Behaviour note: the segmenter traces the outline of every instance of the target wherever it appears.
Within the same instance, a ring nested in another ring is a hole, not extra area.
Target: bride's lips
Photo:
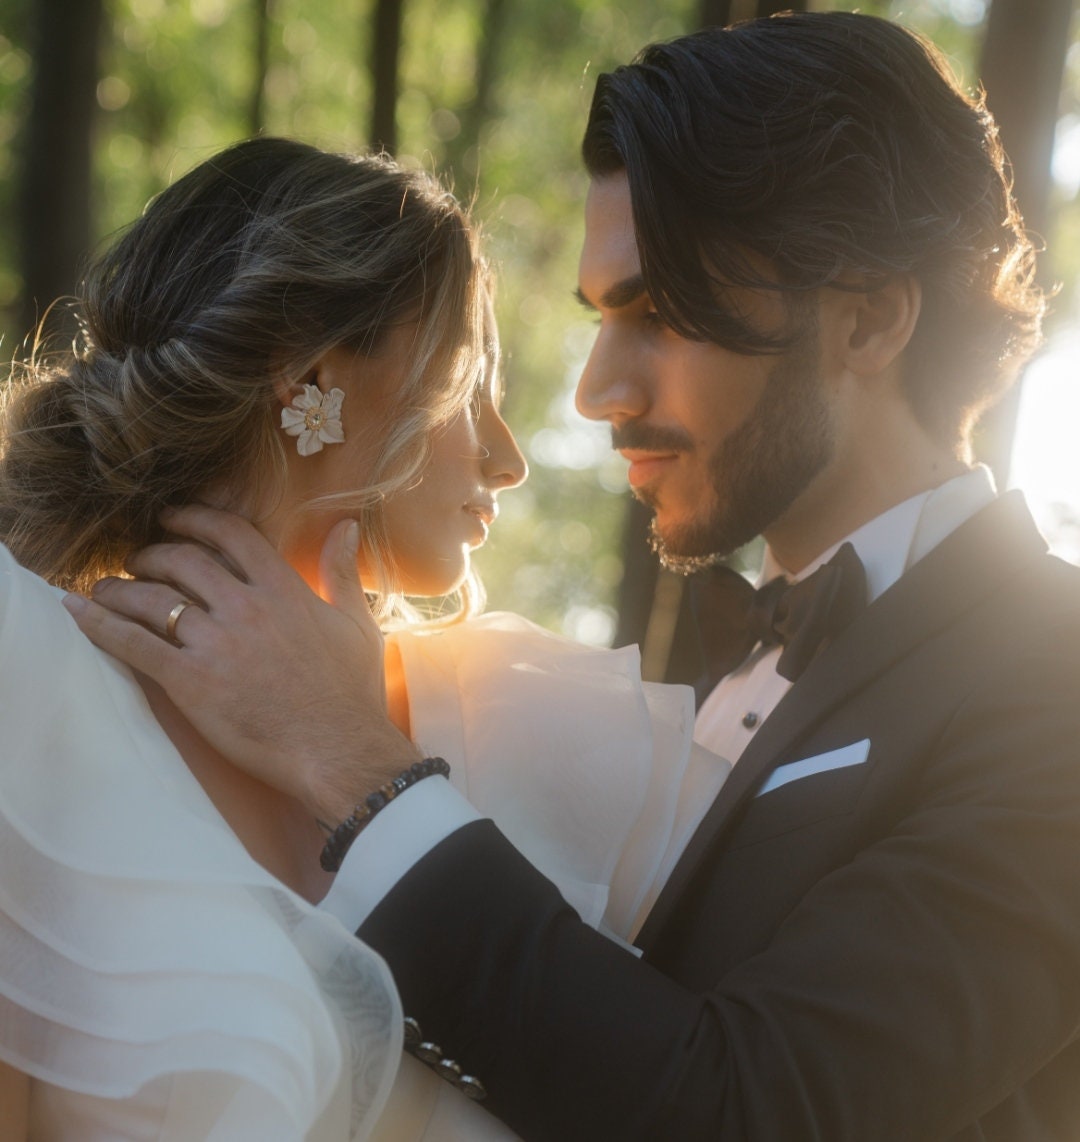
[[[483,539],[485,542],[490,528],[498,517],[498,509],[497,504],[493,503],[478,503],[466,504],[462,507],[466,514],[472,517],[479,523]]]
[[[621,449],[620,454],[629,461],[628,480],[631,487],[639,487],[655,479],[666,471],[668,467],[678,459],[678,452],[653,452],[629,449]]]

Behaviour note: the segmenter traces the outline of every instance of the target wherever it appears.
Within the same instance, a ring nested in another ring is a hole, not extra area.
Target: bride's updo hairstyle
[[[4,402],[0,460],[0,538],[24,565],[67,589],[84,590],[102,575],[119,572],[128,553],[162,536],[158,515],[165,506],[193,502],[209,490],[226,491],[239,507],[251,492],[282,487],[286,462],[274,384],[302,382],[323,353],[340,346],[375,355],[392,329],[411,325],[416,333],[405,377],[386,408],[382,402],[371,484],[360,492],[327,497],[312,507],[345,507],[359,517],[366,550],[386,589],[392,588],[392,567],[379,506],[387,496],[415,481],[425,464],[430,435],[468,400],[483,358],[486,279],[472,226],[458,203],[428,174],[403,170],[385,157],[348,157],[284,139],[260,138],[238,144],[206,161],[164,191],[88,272],[79,299],[80,339],[64,355],[36,353],[15,368]],[[363,402],[362,386],[347,399]]]

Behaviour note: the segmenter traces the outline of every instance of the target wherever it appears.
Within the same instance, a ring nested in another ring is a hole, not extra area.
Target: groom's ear
[[[921,285],[913,275],[895,274],[867,288],[833,290],[832,302],[839,312],[839,319],[834,326],[836,337],[834,349],[848,370],[858,376],[871,377],[884,373],[897,362],[912,337],[921,309]]]

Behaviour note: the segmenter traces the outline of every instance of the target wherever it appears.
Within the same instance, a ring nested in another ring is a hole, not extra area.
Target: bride
[[[668,842],[680,779],[694,763],[690,691],[641,684],[635,651],[601,651],[567,643],[511,615],[471,617],[481,599],[468,560],[496,518],[498,493],[522,482],[526,464],[499,413],[498,350],[487,275],[468,217],[434,181],[382,158],[334,156],[292,141],[264,138],[239,144],[202,164],[162,194],[88,274],[74,353],[29,363],[8,385],[0,441],[0,725],[0,1098],[5,1108],[0,1140],[392,1140],[508,1139],[508,1131],[482,1110],[478,1080],[430,1069],[402,1051],[405,1019],[385,964],[320,906],[333,880],[319,865],[327,835],[300,805],[228,764],[157,688],[85,642],[60,602],[64,590],[86,592],[100,577],[147,570],[168,507],[199,502],[244,513],[305,581],[318,586],[327,537],[353,552],[387,629],[387,696],[396,723],[417,742],[453,742],[449,777],[555,882],[584,918],[616,939],[631,939]],[[144,584],[137,619],[177,643],[207,612],[165,583]],[[405,599],[459,592],[461,612],[421,623]],[[317,720],[322,696],[298,692],[283,721]],[[190,549],[198,575],[228,574],[209,552]],[[301,621],[348,622],[328,606]]]

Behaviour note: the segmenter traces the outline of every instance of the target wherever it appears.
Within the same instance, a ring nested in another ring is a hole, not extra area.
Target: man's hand
[[[328,603],[319,598],[250,523],[230,514],[200,505],[171,512],[164,521],[169,532],[190,541],[154,545],[133,554],[126,567],[137,579],[104,579],[94,587],[92,601],[69,595],[64,602],[84,633],[97,645],[158,683],[201,735],[234,764],[302,801],[320,818],[335,824],[365,795],[398,774],[420,756],[386,716],[382,638],[367,605],[357,573],[358,525],[344,520],[331,530],[321,555],[320,576]],[[175,641],[165,638],[166,619],[184,599],[195,601],[175,619]],[[219,551],[236,575],[212,554]]]

